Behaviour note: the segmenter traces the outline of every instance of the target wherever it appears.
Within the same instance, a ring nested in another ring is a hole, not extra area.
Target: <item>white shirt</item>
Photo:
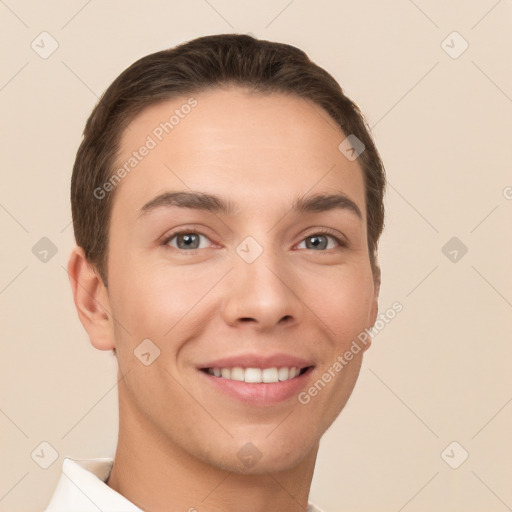
[[[115,459],[109,458],[100,458],[75,460],[68,457],[64,459],[61,475],[53,495],[44,512],[144,512],[105,483],[109,476]],[[311,503],[308,506],[307,512],[323,512]]]

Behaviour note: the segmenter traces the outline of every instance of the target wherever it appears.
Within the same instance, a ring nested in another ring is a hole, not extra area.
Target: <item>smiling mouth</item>
[[[201,368],[200,370],[210,375],[218,378],[243,382],[248,383],[276,383],[291,380],[297,378],[305,373],[313,367],[308,366],[303,368],[293,367],[281,367],[259,368],[248,367],[248,368],[239,367],[223,368]]]

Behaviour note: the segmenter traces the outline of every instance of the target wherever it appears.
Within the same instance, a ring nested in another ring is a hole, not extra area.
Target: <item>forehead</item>
[[[117,185],[114,211],[121,209],[128,215],[137,214],[139,208],[154,196],[169,191],[193,189],[233,198],[233,203],[242,208],[257,205],[261,211],[268,212],[273,204],[293,201],[297,196],[312,193],[343,193],[352,198],[364,214],[364,181],[359,161],[349,161],[337,148],[346,136],[334,120],[319,106],[310,101],[295,96],[275,93],[263,94],[233,87],[206,91],[161,102],[146,108],[134,118],[121,137],[115,170],[124,168],[123,177]]]

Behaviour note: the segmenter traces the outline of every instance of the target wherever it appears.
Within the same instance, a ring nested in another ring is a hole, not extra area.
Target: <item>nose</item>
[[[237,254],[234,255],[234,267],[225,282],[225,291],[222,312],[225,321],[228,325],[240,327],[244,324],[252,325],[254,329],[262,332],[271,330],[280,325],[285,326],[292,326],[298,322],[303,312],[303,305],[298,295],[300,291],[300,284],[290,265],[290,261],[286,262],[286,258],[280,257],[270,250],[265,250],[253,261],[245,260]]]

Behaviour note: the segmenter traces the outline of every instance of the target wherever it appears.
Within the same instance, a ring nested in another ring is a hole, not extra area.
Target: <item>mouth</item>
[[[199,368],[199,374],[204,376],[206,382],[215,392],[245,405],[256,406],[268,406],[277,405],[297,398],[301,390],[305,388],[315,367],[310,365],[301,367],[289,367],[285,366],[264,368],[235,366],[231,367],[207,367]]]
[[[218,367],[212,368],[200,368],[200,370],[208,374],[217,378],[249,383],[275,383],[288,381],[299,377],[307,372],[313,366],[306,366],[301,368],[297,367],[278,367],[260,368],[252,367],[244,368],[239,366],[222,368]]]

